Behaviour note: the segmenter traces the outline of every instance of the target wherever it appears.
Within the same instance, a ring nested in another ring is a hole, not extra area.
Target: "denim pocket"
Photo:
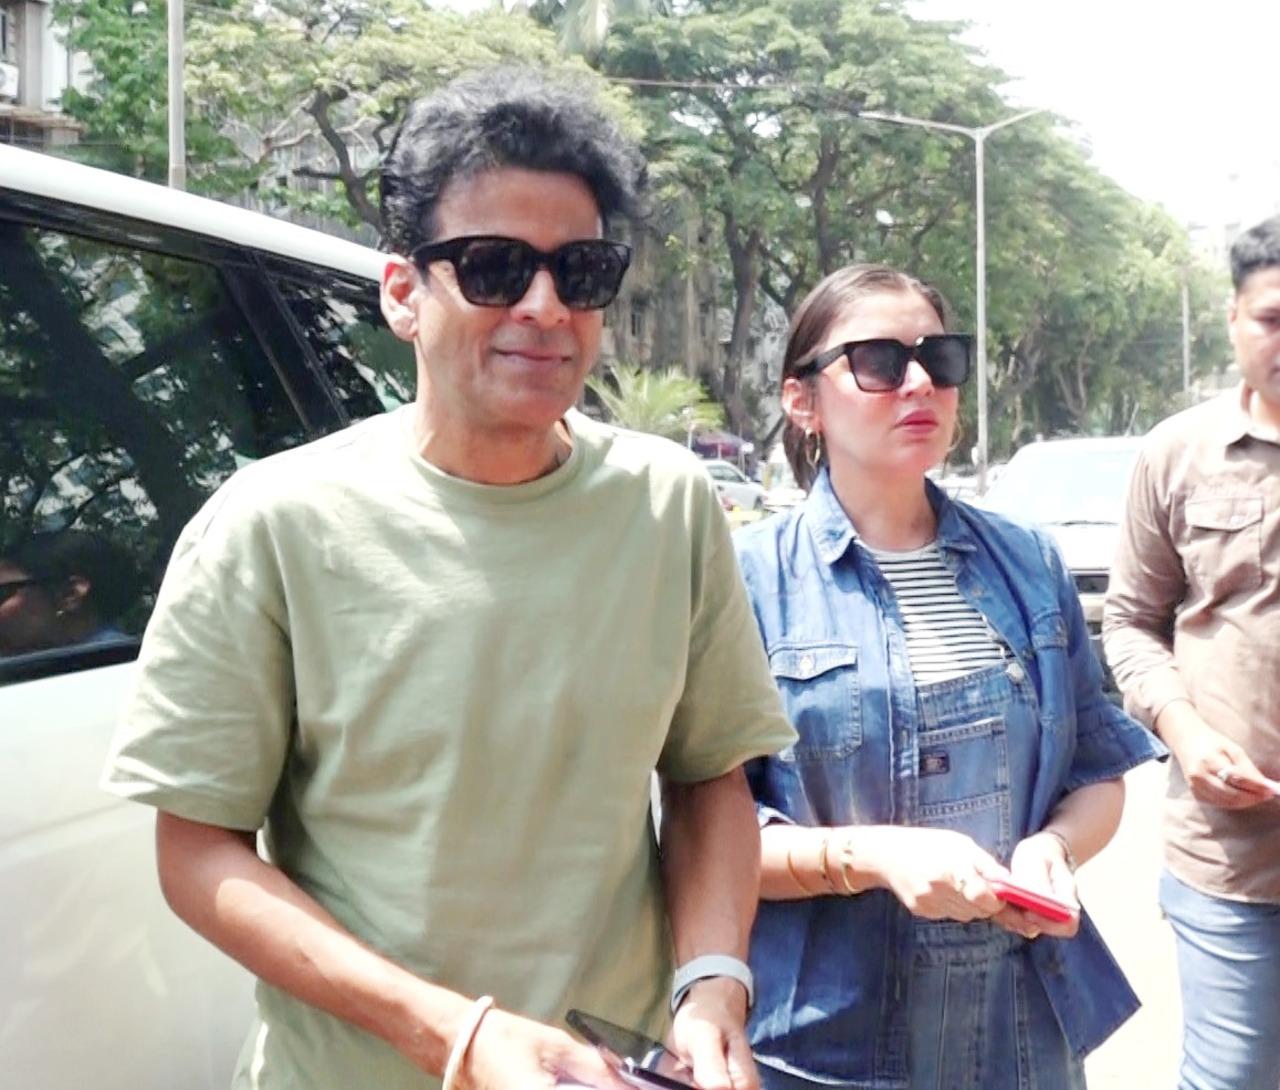
[[[807,761],[836,759],[853,753],[862,742],[857,646],[847,644],[810,643],[779,646],[769,650],[770,666],[788,715],[799,736],[796,745],[780,755],[783,760]]]
[[[918,792],[923,815],[928,814],[929,808],[981,798],[1006,790],[1009,784],[1003,718],[995,716],[969,723],[922,731],[918,734],[919,754]]]

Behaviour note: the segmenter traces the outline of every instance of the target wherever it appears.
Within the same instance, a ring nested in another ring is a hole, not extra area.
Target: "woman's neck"
[[[862,540],[872,548],[894,551],[904,551],[923,547],[935,539],[937,531],[937,518],[927,497],[923,476],[889,477],[864,473],[854,467],[831,466],[831,481],[836,497]]]

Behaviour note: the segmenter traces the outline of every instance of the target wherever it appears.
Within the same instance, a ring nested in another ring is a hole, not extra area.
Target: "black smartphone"
[[[662,1044],[642,1034],[575,1009],[566,1014],[566,1023],[596,1049],[619,1077],[642,1090],[698,1090],[690,1080],[689,1070]]]

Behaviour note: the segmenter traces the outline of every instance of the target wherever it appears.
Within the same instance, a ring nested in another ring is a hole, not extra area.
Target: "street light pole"
[[[168,142],[169,150],[168,183],[171,188],[184,190],[186,186],[185,107],[183,72],[184,66],[184,0],[168,0],[167,10],[168,48],[167,76],[168,88]]]
[[[1182,357],[1182,374],[1184,407],[1191,405],[1191,349],[1189,283],[1187,270],[1184,266],[1182,277],[1181,290]]]
[[[872,111],[860,111],[857,116],[863,119],[957,133],[972,139],[975,149],[975,206],[976,216],[975,295],[977,411],[977,489],[979,496],[986,491],[989,452],[986,302],[985,174],[985,140],[994,132],[1042,112],[1044,108],[1035,108],[983,127],[971,127]]]

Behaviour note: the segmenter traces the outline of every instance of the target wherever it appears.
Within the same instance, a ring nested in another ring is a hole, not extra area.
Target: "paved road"
[[[1087,1061],[1088,1090],[1173,1090],[1176,1084],[1180,1034],[1180,1005],[1172,934],[1160,916],[1155,898],[1160,865],[1160,813],[1166,778],[1166,766],[1148,763],[1127,776],[1127,802],[1120,829],[1105,852],[1082,869],[1078,877],[1081,896],[1142,1001],[1143,1008]]]

